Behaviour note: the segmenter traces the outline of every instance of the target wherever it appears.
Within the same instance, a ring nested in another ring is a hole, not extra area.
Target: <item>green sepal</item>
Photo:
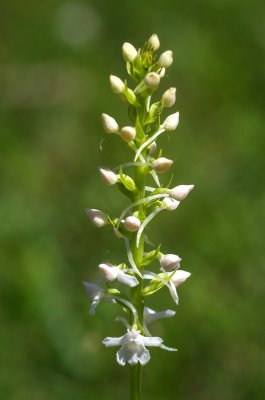
[[[143,296],[148,296],[153,294],[164,287],[165,285],[165,283],[156,278],[155,278],[150,281],[150,282],[143,290],[142,292]],[[175,272],[175,270],[171,273],[173,274],[168,275],[164,273],[159,274],[166,282],[170,281]]]
[[[137,113],[135,107],[130,104],[129,105],[128,110],[128,114],[130,119],[133,124],[134,126],[136,121],[137,115]]]
[[[158,258],[160,254],[160,250],[161,244],[158,245],[157,249],[151,251],[144,256],[141,265],[141,267],[144,267],[150,264]]]
[[[108,288],[106,292],[106,293],[110,295],[121,296],[121,292],[115,288]]]
[[[137,144],[142,144],[144,141],[146,137],[146,136],[141,125],[139,118],[139,116],[137,115],[135,123],[136,131],[136,140]]]
[[[122,168],[121,166],[119,173],[119,177],[120,181],[127,190],[134,193],[137,192],[137,188],[135,183],[131,177],[122,173]]]
[[[130,104],[136,107],[139,107],[140,105],[140,104],[137,99],[135,93],[134,94],[133,90],[129,89],[127,85],[127,81],[125,79],[124,95],[125,95],[127,100],[129,103]]]

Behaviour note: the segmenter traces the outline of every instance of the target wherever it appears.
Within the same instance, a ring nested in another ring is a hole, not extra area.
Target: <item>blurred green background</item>
[[[126,78],[125,68],[121,56],[121,44],[126,40],[138,47],[154,32],[160,36],[162,50],[173,49],[175,61],[164,80],[161,91],[177,85],[177,108],[180,112],[181,122],[175,134],[159,139],[166,156],[174,159],[174,184],[195,183],[196,189],[174,214],[163,213],[153,223],[148,235],[154,243],[162,242],[164,252],[175,252],[183,258],[182,268],[192,272],[192,278],[179,289],[180,301],[176,317],[153,325],[152,333],[163,337],[167,345],[177,347],[179,351],[173,354],[153,349],[151,362],[144,370],[144,399],[249,400],[264,400],[264,240],[265,206],[264,176],[265,172],[264,150],[265,146],[264,123],[265,7],[263,1],[216,0],[194,1],[98,1],[14,0],[0,3],[0,141],[1,147],[0,248],[0,399],[17,400],[127,399],[128,370],[115,364],[115,349],[105,349],[101,343],[103,337],[123,334],[124,328],[113,319],[121,313],[118,306],[99,305],[96,317],[88,316],[89,304],[80,281],[98,279],[97,265],[111,254],[118,261],[125,260],[123,244],[114,237],[110,229],[95,229],[84,215],[84,207],[109,209],[114,216],[127,205],[127,200],[100,181],[97,165],[114,166],[130,159],[130,154],[119,140],[104,134],[101,124],[101,111],[113,115],[122,125],[128,123],[125,106],[109,90],[108,77],[110,73]],[[168,291],[164,290],[156,297],[148,299],[148,305],[160,310],[173,306]]]

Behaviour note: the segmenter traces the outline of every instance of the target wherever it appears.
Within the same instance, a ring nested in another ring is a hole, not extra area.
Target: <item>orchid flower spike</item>
[[[117,279],[119,281],[129,286],[130,287],[134,287],[138,285],[139,283],[136,277],[125,273],[118,267],[113,265],[109,263],[101,263],[103,264],[99,264],[99,268],[104,275],[107,280],[109,281],[113,281]]]
[[[123,366],[127,363],[133,366],[139,363],[142,365],[146,365],[150,359],[150,354],[146,346],[155,347],[160,347],[163,341],[160,337],[148,337],[141,335],[139,330],[128,330],[126,334],[122,336],[117,338],[113,337],[106,337],[103,341],[103,343],[106,347],[121,346],[121,347],[116,354],[117,363]]]
[[[108,219],[106,214],[99,210],[95,209],[86,208],[85,211],[87,215],[93,224],[98,227],[101,227],[109,223]]]

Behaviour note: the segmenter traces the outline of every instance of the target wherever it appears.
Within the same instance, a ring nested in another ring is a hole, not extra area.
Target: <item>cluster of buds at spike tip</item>
[[[175,310],[156,311],[144,306],[145,296],[149,296],[166,287],[176,305],[179,301],[176,288],[190,277],[190,273],[180,269],[181,258],[176,254],[169,253],[163,254],[160,245],[146,254],[144,249],[148,239],[145,234],[147,226],[163,210],[174,211],[193,189],[194,185],[163,186],[160,182],[160,174],[167,173],[174,161],[165,157],[161,149],[157,156],[153,156],[159,144],[160,137],[175,130],[179,123],[179,112],[175,110],[169,115],[163,113],[176,104],[176,87],[171,87],[164,91],[161,97],[157,99],[156,92],[173,60],[173,54],[170,49],[159,54],[160,40],[156,34],[152,34],[142,48],[138,50],[128,42],[122,44],[122,53],[128,74],[136,84],[134,88],[128,88],[126,81],[113,74],[109,76],[110,90],[128,105],[128,117],[123,126],[108,114],[102,113],[103,128],[107,134],[114,134],[121,138],[120,142],[133,153],[133,157],[127,162],[119,160],[114,168],[99,167],[99,174],[104,183],[126,196],[129,202],[119,216],[113,217],[97,209],[87,208],[86,213],[91,222],[97,227],[109,226],[113,233],[125,246],[127,263],[117,264],[111,259],[98,265],[98,270],[101,274],[102,287],[90,282],[84,282],[87,295],[91,302],[90,313],[94,314],[96,306],[102,301],[109,301],[122,307],[128,318],[120,317],[120,321],[125,323],[128,332],[119,337],[107,337],[102,341],[106,347],[121,346],[116,355],[117,362],[122,366],[127,363],[132,366],[138,364],[145,365],[150,359],[148,346],[157,347],[171,351],[175,350],[164,345],[162,339],[151,335],[148,324],[160,318],[175,316]],[[154,182],[150,187],[146,179],[148,175]],[[131,296],[128,294],[132,288]]]

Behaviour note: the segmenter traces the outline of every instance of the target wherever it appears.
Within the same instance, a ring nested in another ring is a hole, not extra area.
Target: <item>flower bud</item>
[[[120,135],[123,140],[128,143],[134,140],[136,136],[136,129],[134,127],[128,126],[122,127]]]
[[[162,103],[164,107],[168,108],[172,107],[175,103],[176,99],[176,88],[174,88],[172,87],[165,91],[162,97]]]
[[[166,197],[163,201],[163,207],[164,209],[169,211],[173,211],[179,206],[180,202],[176,200],[169,197]]]
[[[106,132],[107,133],[116,133],[119,131],[119,127],[115,119],[108,115],[103,113],[102,116],[102,120],[104,129]]]
[[[173,52],[170,50],[168,50],[164,52],[160,55],[158,62],[159,66],[163,68],[168,68],[173,62]]]
[[[116,184],[118,180],[118,176],[110,169],[102,167],[100,167],[99,170],[101,177],[104,183],[110,186]]]
[[[179,121],[179,112],[175,112],[177,113],[172,114],[167,117],[162,125],[166,131],[174,131],[178,125]]]
[[[160,42],[158,37],[157,34],[152,34],[148,41],[148,46],[151,50],[156,51],[160,46]]]
[[[96,209],[92,209],[86,208],[85,211],[87,215],[93,224],[98,227],[101,227],[107,224],[108,224],[108,219],[106,215],[106,214],[101,211]]]
[[[170,190],[170,196],[179,201],[180,201],[186,198],[187,196],[191,191],[194,187],[194,185],[179,185]]]
[[[128,216],[124,221],[123,223],[126,229],[130,232],[136,232],[139,228],[141,224],[141,222],[137,217],[133,216]]]
[[[111,90],[116,94],[122,94],[124,91],[125,86],[123,82],[119,77],[112,75],[110,75],[110,82]]]
[[[137,56],[137,51],[133,45],[127,42],[125,42],[122,47],[122,51],[124,59],[129,62],[133,62],[134,60]]]
[[[163,173],[167,171],[173,163],[173,160],[168,159],[164,157],[160,157],[152,163],[152,168],[158,173]]]
[[[187,280],[191,275],[192,274],[186,271],[181,270],[177,270],[170,280],[175,286],[175,287],[179,286],[179,285]]]
[[[178,269],[180,266],[180,262],[182,259],[178,256],[174,254],[164,254],[160,259],[160,264],[162,268],[166,271],[173,271],[174,269]]]
[[[148,146],[148,149],[151,155],[152,154],[157,150],[157,145],[155,141],[153,142]]]
[[[160,78],[158,74],[154,72],[151,72],[147,74],[144,79],[144,84],[145,84],[147,88],[154,90],[158,87],[160,82]]]

